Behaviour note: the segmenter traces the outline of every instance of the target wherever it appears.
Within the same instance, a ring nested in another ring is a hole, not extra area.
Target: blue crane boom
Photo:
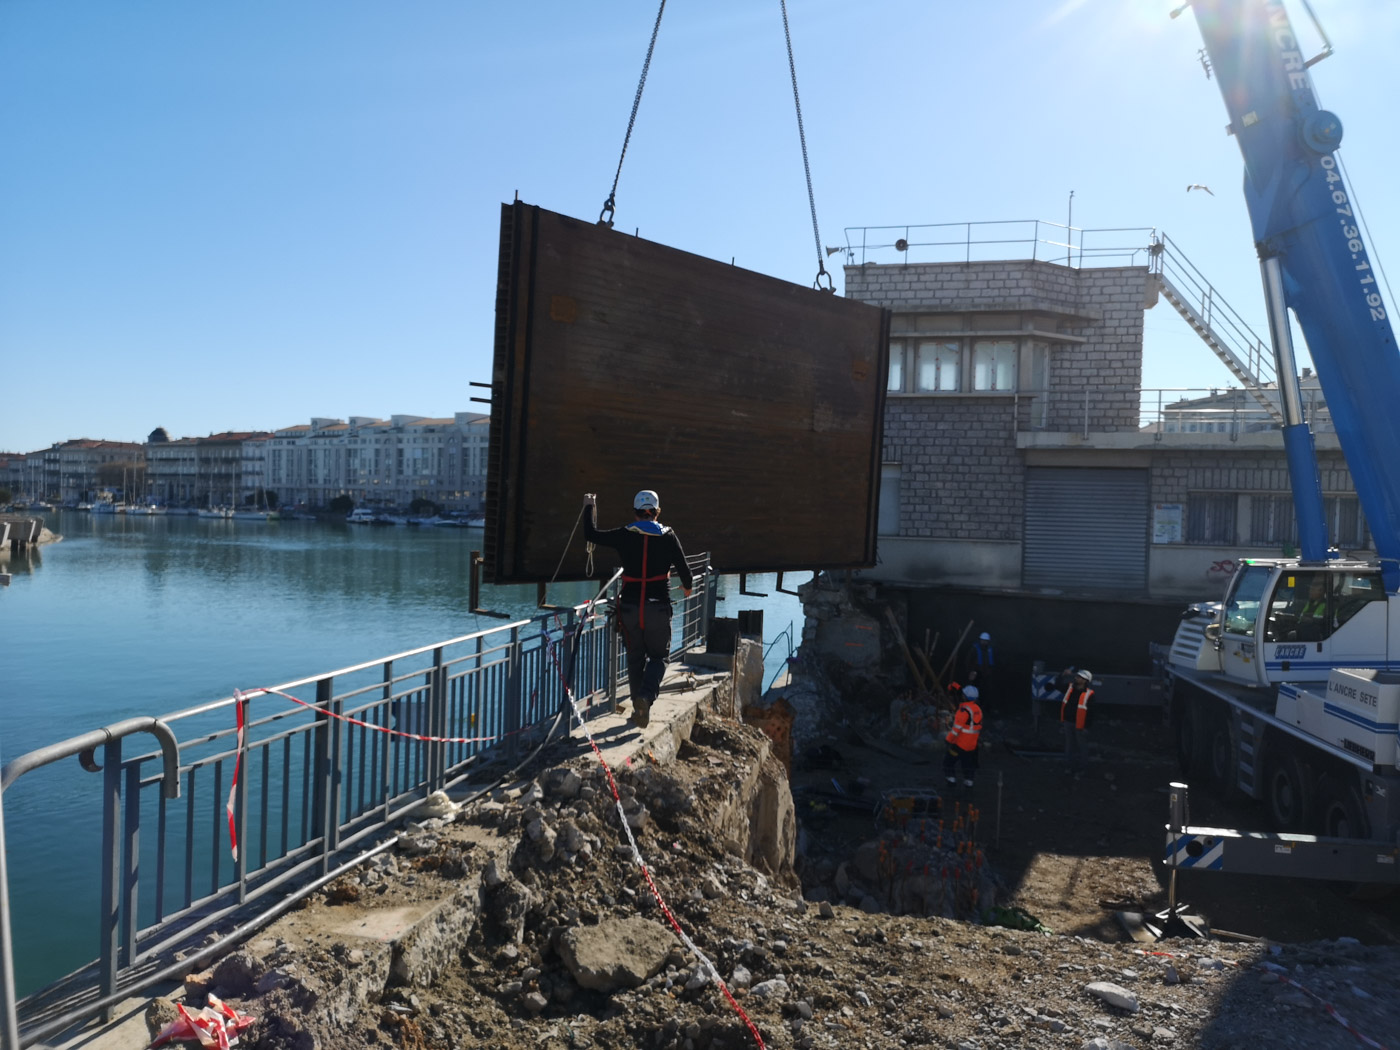
[[[1284,436],[1299,523],[1300,550],[1305,561],[1327,558],[1327,533],[1311,433],[1303,419],[1286,312],[1291,307],[1305,338],[1380,559],[1386,593],[1400,592],[1400,354],[1361,233],[1355,204],[1334,155],[1342,134],[1339,118],[1319,106],[1305,59],[1282,0],[1190,0],[1245,163],[1244,191],[1263,274],[1285,418]]]

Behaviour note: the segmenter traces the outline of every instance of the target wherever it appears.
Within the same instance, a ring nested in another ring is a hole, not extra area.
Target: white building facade
[[[407,507],[416,499],[428,499],[447,510],[476,512],[483,509],[489,441],[489,417],[471,412],[443,418],[397,415],[384,419],[351,415],[347,420],[321,418],[275,431],[259,448],[264,466],[264,487],[276,493],[282,504],[324,509],[337,496],[347,496],[358,506]],[[252,462],[252,453],[245,453],[245,462]]]

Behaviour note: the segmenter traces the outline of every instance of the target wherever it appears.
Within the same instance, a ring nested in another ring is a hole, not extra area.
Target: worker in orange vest
[[[946,738],[947,749],[943,767],[947,784],[951,786],[956,785],[955,769],[961,764],[964,785],[967,789],[972,787],[978,763],[978,751],[983,718],[982,710],[978,703],[979,691],[975,685],[967,685],[961,689],[962,700],[955,713],[952,727]]]
[[[1081,668],[1074,672],[1061,700],[1060,719],[1064,736],[1065,759],[1068,767],[1076,777],[1082,776],[1087,760],[1083,734],[1088,725],[1090,700],[1093,696],[1093,676],[1089,670]]]

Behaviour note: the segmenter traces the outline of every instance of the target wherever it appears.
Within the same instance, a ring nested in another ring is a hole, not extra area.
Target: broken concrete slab
[[[563,931],[559,937],[559,953],[567,968],[581,987],[604,992],[637,987],[661,970],[675,942],[673,931],[657,923],[638,916],[601,923],[590,927],[576,927]]]

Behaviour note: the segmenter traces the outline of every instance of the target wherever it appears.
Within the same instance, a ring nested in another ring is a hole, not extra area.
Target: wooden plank
[[[874,565],[882,423],[888,358],[888,311],[703,258],[517,202],[503,207],[496,333],[486,552],[496,583],[550,580],[564,557],[559,579],[583,578],[582,539],[564,551],[585,491],[598,492],[600,524],[608,528],[631,520],[631,496],[642,487],[660,492],[663,522],[676,528],[688,551],[710,550],[720,572],[753,572]]]

